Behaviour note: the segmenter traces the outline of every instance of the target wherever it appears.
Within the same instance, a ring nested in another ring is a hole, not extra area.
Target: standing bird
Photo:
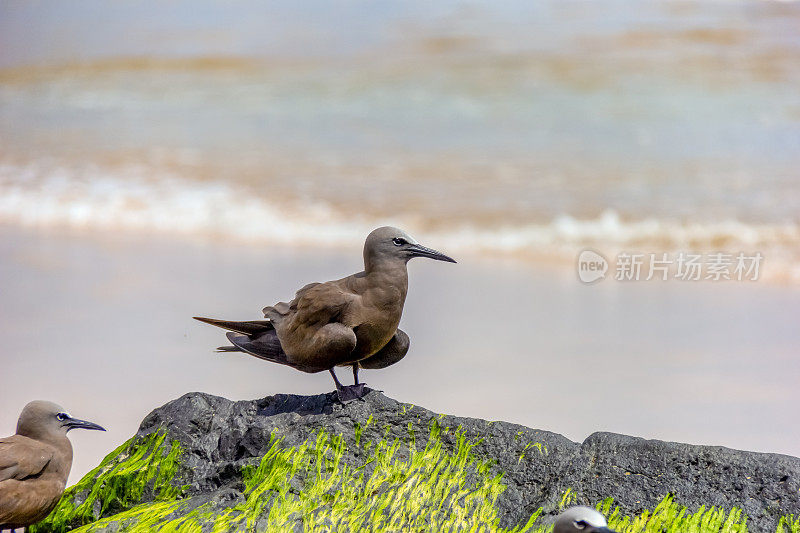
[[[381,369],[398,362],[408,351],[409,339],[406,333],[398,329],[408,288],[407,262],[416,256],[455,263],[453,259],[435,250],[422,246],[402,230],[391,227],[381,227],[369,233],[364,246],[364,271],[333,281],[309,284],[299,290],[290,303],[280,302],[262,309],[266,320],[238,322],[198,317],[194,319],[229,330],[227,337],[233,346],[219,347],[219,351],[242,351],[262,359],[286,365],[308,373],[329,371],[333,377],[341,402],[364,396],[364,384],[358,381],[358,369]],[[342,386],[334,371],[335,366],[352,366],[355,384],[351,386]]]
[[[101,426],[71,417],[62,407],[48,401],[32,401],[25,406],[18,420],[16,434],[0,440],[0,530],[26,527],[43,519],[55,508],[65,488],[73,457],[72,446],[66,435],[69,430],[79,428],[105,431]]]
[[[605,517],[595,509],[583,506],[575,506],[566,510],[558,516],[554,524],[553,533],[617,533],[608,528]]]

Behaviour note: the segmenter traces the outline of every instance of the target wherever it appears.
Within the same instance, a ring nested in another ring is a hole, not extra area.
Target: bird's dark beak
[[[450,257],[438,251],[426,247],[419,244],[410,244],[407,249],[410,253],[411,257],[423,257],[446,262],[456,263],[456,261]]]
[[[592,530],[598,533],[617,533],[617,532],[607,527],[602,527]]]
[[[94,430],[105,431],[105,429],[99,425],[88,421],[73,418],[69,418],[64,424],[67,428],[67,431],[74,429],[85,429]]]

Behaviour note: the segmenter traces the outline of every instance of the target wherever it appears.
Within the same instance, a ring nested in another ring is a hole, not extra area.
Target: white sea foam
[[[425,235],[425,239],[449,251],[481,250],[524,255],[548,255],[573,260],[577,249],[593,247],[606,253],[622,251],[657,252],[684,250],[762,251],[770,253],[771,275],[782,280],[799,282],[800,228],[796,223],[774,224],[749,224],[734,220],[706,223],[655,219],[624,220],[612,209],[593,219],[580,219],[565,215],[548,222],[489,228],[472,226],[468,220],[442,228],[416,214],[398,214],[390,219],[380,220],[345,212],[326,203],[304,201],[300,204],[257,195],[240,185],[192,180],[162,172],[155,180],[145,168],[130,167],[110,173],[100,169],[75,171],[62,168],[47,169],[28,166],[0,165],[0,223],[42,228],[65,227],[98,230],[123,230],[201,236],[284,245],[340,246],[360,241],[375,225],[396,224]]]

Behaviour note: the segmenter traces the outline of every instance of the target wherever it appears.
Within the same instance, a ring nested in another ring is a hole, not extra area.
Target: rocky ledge
[[[69,490],[50,517],[31,531],[220,531],[344,531],[541,530],[559,509],[572,504],[598,506],[611,517],[610,525],[624,531],[800,531],[800,458],[651,440],[609,433],[595,433],[579,444],[554,433],[507,423],[442,415],[371,392],[362,400],[340,405],[333,394],[311,396],[277,395],[254,401],[233,401],[202,393],[189,393],[159,408],[145,418],[136,434]]]

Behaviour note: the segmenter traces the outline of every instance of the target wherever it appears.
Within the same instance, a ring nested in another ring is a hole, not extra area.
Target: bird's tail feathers
[[[273,330],[256,337],[241,335],[231,332],[226,334],[228,340],[232,343],[234,348],[261,359],[296,368],[294,364],[288,361],[287,355],[283,351],[276,334]]]
[[[216,350],[218,353],[227,352],[241,352],[241,351],[238,347],[234,346],[220,346],[222,347],[217,347]]]
[[[192,317],[196,320],[231,331],[246,335],[257,335],[274,329],[273,324],[268,320],[244,321],[230,321],[201,317]]]

